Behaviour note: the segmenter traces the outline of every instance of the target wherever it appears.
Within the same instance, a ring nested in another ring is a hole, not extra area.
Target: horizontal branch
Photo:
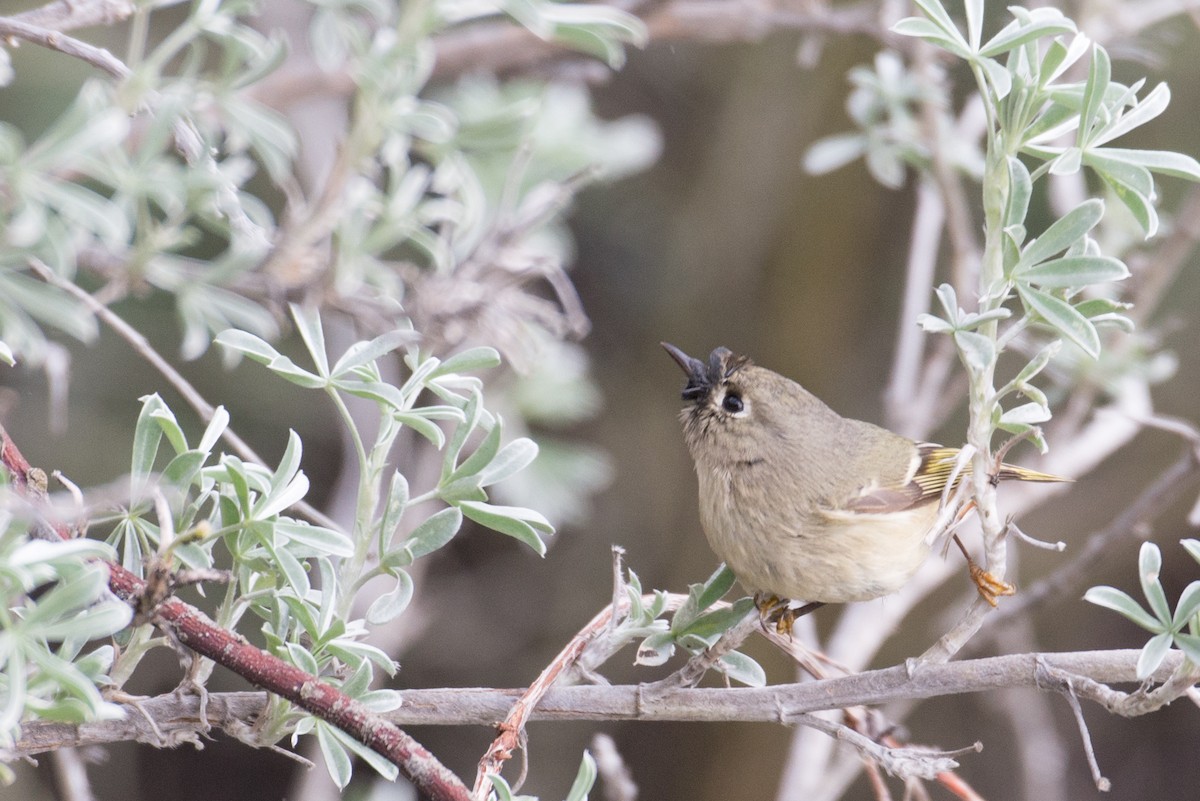
[[[1139,714],[1152,710],[1128,700],[1153,696],[1158,691],[1124,693],[1110,689],[1107,684],[1137,681],[1136,668],[1139,650],[1125,650],[1012,655],[921,666],[911,678],[904,665],[837,678],[759,688],[680,688],[644,693],[644,685],[585,685],[550,689],[529,716],[532,721],[591,721],[790,722],[794,716],[808,712],[1019,687],[1059,691],[1064,677],[1071,677],[1076,694],[1119,714]],[[63,747],[135,741],[161,746],[193,741],[201,730],[199,698],[168,694],[140,701],[123,720],[78,724],[35,722],[24,724],[20,740],[3,757],[29,756]],[[403,690],[403,706],[385,716],[394,725],[495,725],[527,691],[523,689],[440,688]],[[265,707],[266,695],[260,692],[210,693],[207,711],[209,724],[234,734],[249,726]],[[1152,679],[1169,683],[1182,661],[1182,654],[1172,651]]]

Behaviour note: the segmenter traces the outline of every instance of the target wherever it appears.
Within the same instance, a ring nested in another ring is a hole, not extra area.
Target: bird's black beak
[[[707,365],[699,360],[689,356],[677,347],[665,342],[659,343],[684,371],[687,376],[688,382],[681,395],[684,400],[694,401],[708,394],[712,387],[709,375],[710,371]]]

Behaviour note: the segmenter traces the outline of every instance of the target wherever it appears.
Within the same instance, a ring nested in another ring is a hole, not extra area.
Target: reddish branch
[[[250,644],[242,637],[219,626],[199,610],[175,598],[166,598],[153,609],[153,620],[183,645],[229,669],[256,685],[280,696],[340,729],[388,759],[426,796],[434,801],[469,801],[470,795],[465,785],[416,740],[360,703],[308,673]],[[0,460],[11,475],[16,489],[35,505],[42,505],[45,475],[30,466],[4,429],[0,426]],[[108,562],[110,588],[118,596],[136,607],[141,603],[147,586],[144,581],[117,564]],[[47,525],[59,539],[71,536],[65,525],[48,520]]]
[[[491,788],[489,775],[499,775],[504,763],[521,747],[526,723],[538,704],[564,672],[577,663],[589,644],[608,626],[614,615],[614,606],[610,604],[600,612],[582,629],[571,640],[513,705],[504,721],[496,725],[500,733],[480,761],[474,789],[475,799],[486,799]]]

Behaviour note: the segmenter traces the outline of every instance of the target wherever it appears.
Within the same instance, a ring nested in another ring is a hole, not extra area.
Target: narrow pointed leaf
[[[1143,648],[1139,656],[1136,669],[1139,680],[1144,680],[1154,673],[1161,664],[1169,651],[1172,643],[1172,635],[1167,631],[1150,639]]]
[[[1019,259],[1017,269],[1035,265],[1052,257],[1072,246],[1091,230],[1102,218],[1104,210],[1103,200],[1091,199],[1081,204],[1056,221],[1038,238],[1027,247]]]
[[[1018,285],[1018,292],[1023,302],[1040,316],[1051,326],[1094,358],[1099,355],[1100,347],[1099,336],[1093,324],[1068,303],[1048,294],[1024,285]]]
[[[1014,273],[1014,278],[1046,288],[1080,288],[1096,284],[1121,280],[1129,276],[1129,271],[1125,264],[1119,260],[1111,257],[1097,256],[1069,256],[1043,262]]]
[[[1128,593],[1110,586],[1097,586],[1089,589],[1084,596],[1084,600],[1090,603],[1110,609],[1117,612],[1146,630],[1157,633],[1162,632],[1162,624],[1138,604]]]

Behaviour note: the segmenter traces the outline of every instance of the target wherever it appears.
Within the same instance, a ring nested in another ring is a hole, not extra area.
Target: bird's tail
[[[1074,479],[1038,471],[1003,462],[997,475],[998,480],[1018,480],[1022,481],[1054,483],[1061,482],[1073,482]]]

